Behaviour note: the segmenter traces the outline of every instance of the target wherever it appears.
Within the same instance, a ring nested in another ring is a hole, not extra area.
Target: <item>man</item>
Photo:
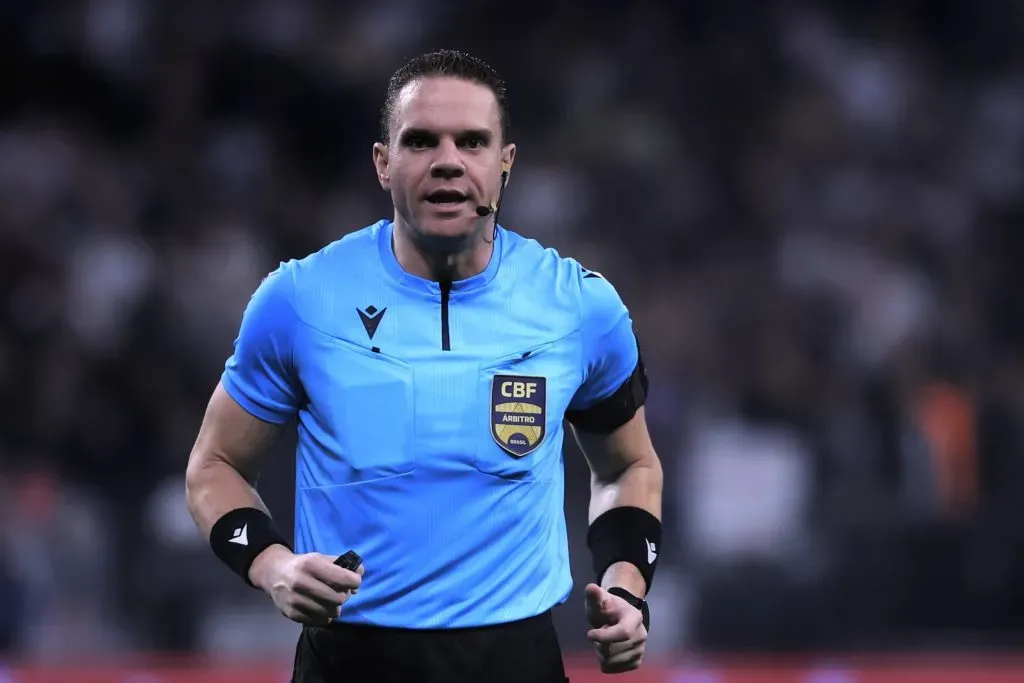
[[[604,277],[497,225],[496,210],[517,150],[507,139],[504,86],[487,64],[462,53],[443,51],[414,58],[392,77],[383,111],[381,141],[372,148],[379,183],[393,198],[395,216],[354,233],[301,260],[284,263],[260,284],[245,312],[234,350],[209,405],[186,471],[190,512],[218,556],[248,583],[267,592],[284,615],[305,625],[296,652],[294,683],[325,682],[359,676],[372,681],[563,682],[565,673],[549,611],[568,597],[571,585],[563,504],[563,417],[570,422],[593,472],[588,540],[598,581],[585,589],[587,615],[602,671],[620,673],[640,666],[647,630],[647,593],[660,549],[662,473],[643,418],[646,379],[628,311]],[[296,420],[298,432],[295,549],[289,547],[254,490],[261,448],[278,428]],[[367,561],[350,572],[334,562],[350,548]]]

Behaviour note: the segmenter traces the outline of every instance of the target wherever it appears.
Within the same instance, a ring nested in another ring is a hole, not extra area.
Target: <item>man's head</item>
[[[507,123],[504,86],[499,76],[484,62],[467,54],[446,50],[426,54],[411,60],[395,73],[390,81],[381,119],[381,141],[374,145],[373,158],[379,181],[384,189],[390,191],[398,215],[412,230],[415,237],[428,240],[440,247],[458,248],[489,225],[489,218],[481,219],[476,212],[477,206],[490,204],[499,194],[503,163],[511,168],[516,146],[506,143]]]

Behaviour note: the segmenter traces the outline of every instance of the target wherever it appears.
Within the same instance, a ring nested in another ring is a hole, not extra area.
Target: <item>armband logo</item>
[[[542,442],[546,434],[546,378],[538,377],[503,375],[496,375],[492,380],[491,403],[491,434],[497,444],[511,456],[520,458],[534,451]]]
[[[657,554],[656,544],[645,538],[645,542],[647,553],[647,558],[648,564],[653,565],[657,559],[658,553]]]
[[[247,523],[241,527],[234,530],[232,537],[228,542],[237,544],[243,546],[248,546]]]

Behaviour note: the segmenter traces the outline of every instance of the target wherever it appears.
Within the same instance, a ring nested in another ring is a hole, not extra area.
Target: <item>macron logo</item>
[[[378,309],[372,305],[363,310],[357,309],[357,311],[363,324],[364,328],[370,339],[373,339],[379,325],[387,309]]]
[[[645,542],[647,550],[647,559],[649,564],[653,565],[657,559],[657,555],[656,544],[653,543],[646,539],[645,538]]]
[[[248,546],[247,531],[247,524],[240,528],[235,529],[229,542],[244,546]]]

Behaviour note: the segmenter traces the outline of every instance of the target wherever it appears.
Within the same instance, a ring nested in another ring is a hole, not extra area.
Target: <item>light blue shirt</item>
[[[221,382],[229,394],[249,413],[269,423],[297,423],[295,551],[338,555],[352,548],[364,558],[366,571],[361,589],[345,604],[340,621],[410,628],[458,628],[502,623],[537,615],[564,601],[572,588],[564,513],[563,419],[567,409],[585,409],[613,393],[630,377],[639,356],[629,313],[608,280],[514,232],[499,227],[490,263],[482,273],[451,285],[446,293],[439,284],[404,272],[392,251],[392,222],[381,221],[333,243],[306,258],[284,263],[261,283],[248,304]]]

